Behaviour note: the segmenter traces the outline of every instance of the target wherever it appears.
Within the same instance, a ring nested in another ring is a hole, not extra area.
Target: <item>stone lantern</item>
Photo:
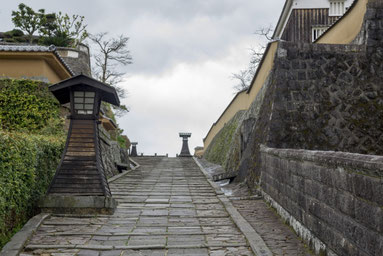
[[[191,137],[191,133],[179,133],[179,135],[183,140],[183,142],[181,152],[179,155],[179,157],[192,157],[189,150],[188,142],[188,138]]]
[[[137,144],[139,143],[135,142],[133,142],[131,143],[132,147],[131,154],[130,156],[135,157],[139,156],[137,154]]]
[[[50,86],[49,89],[58,100],[62,104],[70,103],[71,113],[69,117],[70,123],[67,139],[61,161],[56,171],[56,173],[51,183],[46,197],[41,203],[41,208],[47,212],[74,213],[99,213],[110,214],[114,212],[116,202],[112,198],[101,158],[100,145],[98,131],[100,105],[102,101],[118,106],[120,103],[115,89],[112,87],[82,74],[71,78]]]

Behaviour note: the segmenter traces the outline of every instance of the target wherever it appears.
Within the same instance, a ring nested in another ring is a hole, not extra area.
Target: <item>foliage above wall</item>
[[[23,130],[34,133],[43,133],[54,134],[62,132],[63,121],[59,116],[59,104],[55,98],[51,94],[48,89],[48,85],[42,82],[29,80],[22,80],[2,79],[0,82],[0,129],[12,131],[21,131]]]
[[[27,41],[31,44],[37,42],[43,45],[49,45],[54,44],[55,46],[68,47],[75,47],[88,37],[88,34],[86,30],[87,25],[84,25],[84,16],[76,15],[68,16],[70,15],[59,12],[46,14],[44,9],[40,9],[36,12],[30,7],[22,3],[17,6],[19,7],[17,11],[12,11],[12,21],[18,30],[26,33],[25,37],[25,41]],[[11,42],[13,41],[20,42],[20,39],[12,37],[5,40]],[[40,38],[36,38],[35,33],[39,34]],[[23,35],[18,35],[18,37],[23,38]]]

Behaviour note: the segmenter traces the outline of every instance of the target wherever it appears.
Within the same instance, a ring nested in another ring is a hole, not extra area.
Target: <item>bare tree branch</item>
[[[121,35],[115,38],[107,38],[107,32],[105,32],[92,35],[89,37],[96,46],[97,48],[97,54],[93,55],[94,62],[94,66],[92,70],[95,77],[102,82],[114,86],[120,98],[125,98],[127,94],[126,90],[118,85],[123,79],[125,72],[120,72],[119,69],[121,66],[125,66],[132,63],[132,58],[130,52],[127,48],[127,44],[129,39],[130,38],[123,35]],[[118,117],[125,113],[129,111],[126,106],[121,105],[119,108],[114,108]]]
[[[271,25],[270,26],[261,28],[256,30],[255,34],[258,39],[266,42],[259,44],[257,48],[254,47],[250,48],[250,55],[251,55],[249,64],[247,69],[241,70],[237,73],[232,74],[231,78],[237,82],[233,87],[237,93],[238,92],[249,88],[251,82],[259,65],[262,60],[268,42],[271,41],[273,29]]]

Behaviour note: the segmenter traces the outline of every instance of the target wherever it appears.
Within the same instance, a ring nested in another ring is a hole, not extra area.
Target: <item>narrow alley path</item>
[[[119,202],[118,208],[113,216],[67,216],[53,215],[45,220],[36,233],[24,248],[23,256],[30,255],[42,255],[46,256],[61,255],[69,256],[92,255],[98,256],[137,255],[208,255],[212,256],[231,255],[253,255],[244,236],[236,226],[204,175],[192,158],[167,158],[141,157],[137,160],[142,166],[110,184],[113,195]]]

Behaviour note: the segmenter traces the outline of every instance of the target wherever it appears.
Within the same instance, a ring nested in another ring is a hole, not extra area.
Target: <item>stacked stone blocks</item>
[[[336,253],[340,255],[379,255],[383,250],[383,157],[337,152],[281,149],[262,148],[262,170],[261,185],[262,189],[304,226]]]

